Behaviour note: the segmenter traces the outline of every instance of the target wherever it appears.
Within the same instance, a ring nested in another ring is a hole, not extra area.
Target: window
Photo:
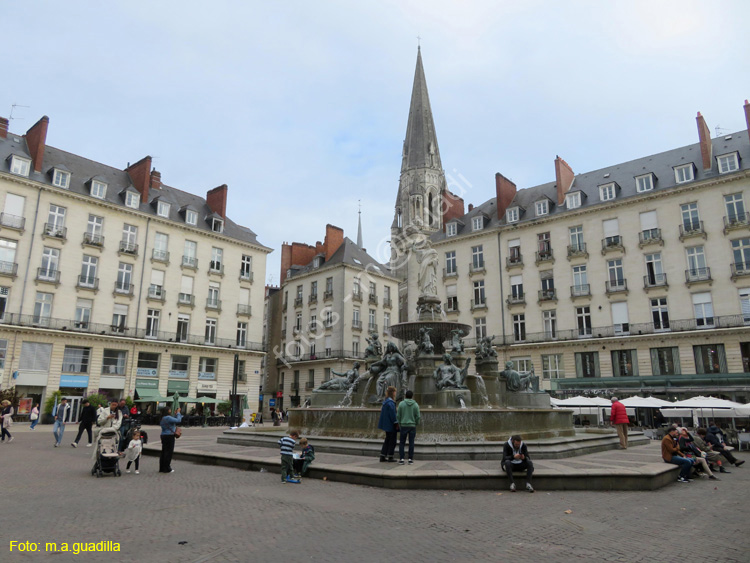
[[[74,323],[75,328],[84,329],[88,328],[91,318],[91,313],[93,305],[93,300],[89,299],[78,298],[76,302],[75,318]]]
[[[376,316],[376,310],[374,309],[369,309],[368,318],[368,329],[371,331],[376,331],[377,329]]]
[[[103,349],[102,368],[102,374],[107,375],[117,375],[124,376],[126,373],[127,351],[123,350],[107,349]]]
[[[745,213],[743,195],[739,193],[737,194],[732,194],[724,197],[728,221],[730,224],[745,221]]]
[[[637,192],[640,193],[653,190],[653,174],[649,173],[649,174],[635,177]]]
[[[216,358],[201,357],[199,360],[199,370],[198,379],[207,379],[211,380],[216,379],[216,375],[218,370],[218,359]]]
[[[555,379],[560,379],[565,377],[564,373],[563,356],[562,354],[556,354],[552,355],[541,355],[542,363],[542,376],[544,380]]]
[[[53,185],[64,189],[68,189],[70,182],[70,173],[59,169],[53,169]]]
[[[162,201],[158,201],[157,206],[157,216],[168,218],[170,210],[170,204]]]
[[[0,322],[4,320],[5,310],[6,312],[9,296],[9,287],[0,287]]]
[[[509,223],[513,223],[518,221],[519,219],[519,209],[518,207],[514,207],[506,210],[506,221]]]
[[[124,224],[122,234],[122,238],[121,251],[129,253],[133,253],[137,252],[137,234],[138,230],[136,226],[132,225]]]
[[[481,280],[473,282],[473,288],[474,302],[475,306],[479,306],[485,304],[485,287],[484,280]]]
[[[354,357],[358,357],[359,355],[360,343],[359,337],[353,337],[352,342],[352,353]]]
[[[128,294],[132,292],[132,277],[133,265],[124,263],[119,263],[115,291],[119,293],[126,293]]]
[[[457,233],[457,223],[455,222],[451,222],[446,224],[446,236],[450,237],[451,236],[455,236]]]
[[[49,373],[51,355],[52,351],[52,344],[40,343],[27,341],[23,341],[19,363],[19,370],[43,372]]]
[[[79,286],[94,288],[96,286],[96,282],[98,262],[98,258],[94,256],[84,255],[82,261],[81,274],[79,280]]]
[[[590,307],[588,306],[584,306],[575,308],[575,313],[579,337],[587,337],[592,335],[592,329]]]
[[[383,325],[383,330],[385,331],[389,331],[390,327],[390,312],[384,312]]]
[[[540,297],[544,299],[554,299],[556,296],[555,291],[553,270],[546,270],[540,272],[540,276],[541,292]]]
[[[679,166],[674,167],[675,178],[675,182],[679,184],[691,181],[694,179],[694,166],[691,162],[690,164]]]
[[[212,345],[216,344],[217,323],[217,319],[211,318],[206,319],[204,338],[205,344]]]
[[[694,356],[697,374],[708,374],[727,373],[727,369],[724,344],[710,344],[706,345],[693,346]]]
[[[332,277],[328,277],[327,279],[326,277],[326,286],[325,293],[330,296],[333,292],[333,279]]]
[[[669,321],[669,316],[666,297],[651,299],[650,301],[651,313],[655,331],[660,331],[669,330],[670,326]]]
[[[663,271],[662,259],[660,253],[645,254],[646,272],[646,281],[648,286],[666,285],[666,276]]]
[[[600,372],[599,365],[599,359],[598,352],[584,352],[575,354],[576,372],[577,377],[583,377],[588,378],[599,377]]]
[[[317,300],[318,287],[318,283],[317,281],[313,281],[310,285],[310,300]]]
[[[734,266],[735,270],[739,273],[745,273],[750,271],[750,238],[743,238],[731,241],[731,245],[733,254]]]
[[[474,270],[484,269],[483,250],[483,245],[472,247],[472,266]]]
[[[222,219],[216,218],[212,218],[211,226],[213,232],[222,233],[223,231],[223,227],[224,223]]]
[[[690,247],[686,248],[688,268],[688,279],[693,280],[708,279],[708,270],[706,266],[706,261],[704,252],[704,248],[701,244],[700,246]]]
[[[44,247],[42,256],[41,267],[39,271],[39,278],[41,279],[55,281],[59,270],[59,259],[60,251],[54,248]]]
[[[510,277],[511,293],[511,297],[513,301],[522,301],[524,298],[523,275],[515,275]]]
[[[581,192],[573,192],[575,193],[570,193],[566,195],[566,205],[568,209],[573,209],[577,208],[581,206]]]
[[[24,215],[25,197],[16,195],[11,193],[6,193],[4,208],[2,215],[0,215],[0,221],[3,226],[18,229],[23,229],[25,222]]]
[[[169,259],[168,245],[169,243],[169,236],[166,234],[157,232],[155,235],[154,247],[152,257],[155,260],[163,262],[167,262]]]
[[[539,258],[545,258],[551,256],[551,241],[549,232],[546,232],[537,234],[538,244]]]
[[[583,236],[583,227],[581,226],[569,227],[569,239],[571,251],[576,252],[585,252],[585,246]]]
[[[356,329],[361,327],[361,323],[360,310],[359,308],[354,308],[353,311],[353,325]]]
[[[445,253],[446,261],[446,275],[453,275],[457,273],[456,258],[456,251],[450,251]]]
[[[542,312],[544,332],[545,332],[545,338],[552,339],[556,338],[557,325],[556,314],[556,310],[547,310]]]
[[[323,312],[324,321],[324,325],[327,329],[332,327],[334,322],[333,317],[333,311],[329,309],[325,309]]]
[[[391,297],[391,290],[390,286],[385,285],[383,290],[384,292],[384,303],[386,306],[390,303]]]
[[[650,354],[652,370],[653,375],[677,375],[681,373],[680,366],[679,347],[664,347],[662,348],[650,348]]]
[[[172,355],[171,358],[169,378],[188,378],[189,374],[190,356],[184,355]]]
[[[698,212],[698,207],[696,202],[681,205],[682,222],[683,230],[686,232],[693,232],[701,230],[699,213]]]
[[[66,208],[51,204],[49,210],[46,232],[49,236],[64,238],[65,226]]]
[[[508,246],[508,262],[512,264],[517,264],[522,262],[522,257],[520,247],[520,239],[514,239],[509,241]]]
[[[718,156],[717,161],[720,174],[723,174],[735,171],[739,168],[738,161],[737,152]]]
[[[606,247],[622,245],[619,233],[619,222],[616,218],[614,219],[604,220],[602,224],[605,239],[604,240],[604,246]]]
[[[252,280],[252,256],[242,254],[240,269],[240,277],[245,280]]]
[[[638,376],[638,370],[636,350],[613,350],[611,353],[613,373],[613,376],[618,377],[627,377]]]
[[[329,335],[324,338],[325,356],[326,358],[330,358],[332,354],[332,337]]]
[[[241,348],[245,348],[247,341],[247,332],[248,324],[245,322],[238,322],[237,325],[236,339],[236,343],[237,347]]]
[[[11,158],[11,173],[27,177],[29,174],[31,161],[28,159],[22,158],[14,154]]]
[[[474,231],[478,231],[483,229],[484,225],[484,218],[481,216],[477,216],[472,219],[472,230]]]
[[[615,199],[616,195],[616,187],[614,183],[609,183],[599,187],[601,201],[607,201]]]
[[[616,335],[625,335],[629,334],[629,323],[628,306],[627,302],[611,303],[611,310],[614,333]]]
[[[223,249],[215,247],[212,247],[211,259],[210,266],[210,270],[217,272],[223,272]]]
[[[147,309],[146,328],[146,337],[155,338],[157,337],[159,329],[160,314],[160,310],[152,309]]]
[[[158,376],[158,371],[160,359],[160,353],[139,352],[138,356],[137,365],[138,370],[136,375],[143,376],[151,376],[155,377]]]
[[[549,214],[549,200],[542,200],[535,203],[535,210],[536,216],[541,216]]]
[[[195,211],[187,209],[185,213],[185,219],[186,223],[193,226],[197,225],[198,215],[199,214]]]
[[[296,313],[295,321],[295,325],[294,329],[296,333],[301,331],[302,323],[302,315],[301,311]]]
[[[532,367],[531,358],[529,357],[511,357],[510,360],[513,364],[513,369],[514,369],[520,372],[526,372],[530,371]]]
[[[181,279],[180,292],[178,296],[178,302],[181,304],[185,304],[189,305],[193,304],[193,278],[188,276],[182,276]]]
[[[647,211],[649,212],[644,212],[639,215],[641,227],[641,236],[640,238],[642,242],[646,242],[652,240],[661,238],[661,233],[658,227],[657,216],[656,211]]]
[[[376,282],[369,282],[369,288],[368,292],[370,296],[377,296]]]
[[[575,296],[585,295],[589,294],[589,288],[587,278],[587,265],[581,265],[572,267],[573,279],[572,295]]]
[[[477,340],[478,340],[487,336],[486,317],[474,318],[475,330],[475,336]]]
[[[114,304],[112,326],[113,331],[118,332],[124,332],[126,327],[128,312],[128,306],[123,304]]]
[[[127,191],[125,201],[127,207],[137,209],[139,208],[140,200],[140,194],[135,192]]]
[[[185,314],[178,314],[177,320],[176,341],[179,342],[187,342],[189,333],[190,316]]]
[[[220,308],[220,285],[216,283],[212,282],[209,284],[207,302],[207,307],[214,308]]]
[[[86,242],[90,244],[96,244],[101,245],[103,242],[103,217],[97,216],[89,214],[86,233]]]
[[[696,321],[696,326],[699,328],[709,328],[714,326],[714,316],[710,292],[692,294],[693,309]]]
[[[65,346],[64,352],[62,369],[63,373],[89,373],[90,357],[91,349],[85,347]]]
[[[446,310],[450,312],[458,311],[457,289],[457,285],[447,285],[446,288],[447,299],[446,306]]]
[[[182,263],[184,266],[188,266],[193,268],[197,268],[197,242],[186,240],[184,246],[183,258]]]
[[[356,296],[360,296],[361,294],[361,287],[359,278],[354,278],[353,283],[353,295]]]
[[[624,287],[625,283],[623,264],[622,259],[607,260],[607,262],[609,285],[610,290],[618,290]]]
[[[92,180],[91,182],[90,195],[97,198],[102,199],[106,198],[107,184],[97,180]]]

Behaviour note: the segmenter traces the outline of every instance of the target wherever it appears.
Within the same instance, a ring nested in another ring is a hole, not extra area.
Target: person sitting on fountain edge
[[[531,481],[534,469],[533,464],[529,456],[526,444],[522,440],[521,435],[513,435],[504,446],[501,468],[505,471],[510,480],[510,492],[516,492],[516,486],[514,482],[513,471],[519,471],[526,470],[526,489],[533,494],[534,490]]]

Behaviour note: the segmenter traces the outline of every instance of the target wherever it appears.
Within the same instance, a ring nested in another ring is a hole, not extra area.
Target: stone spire
[[[418,46],[418,52],[410,107],[402,158],[402,172],[412,169],[430,168],[442,171],[440,156],[424,71],[421,54],[421,48]]]
[[[363,247],[362,224],[361,221],[361,202],[360,205],[358,213],[358,228],[357,241],[357,245],[361,250]]]

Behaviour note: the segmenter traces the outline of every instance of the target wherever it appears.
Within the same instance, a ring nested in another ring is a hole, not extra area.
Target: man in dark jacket
[[[77,447],[84,430],[87,432],[88,438],[87,448],[92,446],[92,427],[97,418],[96,408],[92,406],[88,400],[84,400],[81,415],[78,432],[75,440],[71,444],[72,447]]]
[[[717,452],[726,458],[729,462],[737,467],[741,466],[746,461],[742,460],[737,460],[733,455],[730,450],[727,449],[718,436],[709,430],[707,431],[703,428],[698,428],[696,432],[711,446],[712,450]]]
[[[394,462],[394,457],[398,427],[396,407],[394,399],[396,394],[396,387],[389,386],[386,390],[386,397],[381,408],[381,412],[378,425],[378,428],[385,432],[385,437],[383,445],[381,449],[380,462]]]
[[[531,481],[534,469],[533,464],[529,456],[526,444],[522,440],[521,435],[513,435],[504,446],[503,455],[501,466],[509,477],[511,483],[510,488],[510,492],[516,492],[516,486],[514,482],[513,472],[526,470],[526,489],[533,494],[534,490]]]

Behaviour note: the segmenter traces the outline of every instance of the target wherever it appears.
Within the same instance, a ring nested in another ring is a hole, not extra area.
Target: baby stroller
[[[118,477],[122,475],[119,466],[120,455],[118,450],[119,442],[119,433],[116,429],[110,428],[102,428],[97,438],[95,457],[95,462],[90,473],[98,478],[105,473],[111,473]]]

